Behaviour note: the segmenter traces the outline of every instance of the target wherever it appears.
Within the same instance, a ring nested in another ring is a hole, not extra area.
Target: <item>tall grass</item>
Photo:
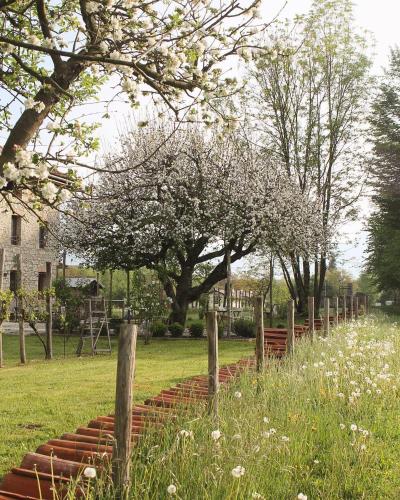
[[[134,451],[132,459],[132,486],[128,498],[145,500],[169,498],[190,499],[297,499],[400,499],[400,352],[399,327],[388,320],[370,318],[336,329],[328,339],[319,338],[312,344],[307,341],[298,342],[294,357],[281,362],[270,361],[264,375],[258,379],[256,373],[247,373],[220,395],[220,419],[216,422],[199,410],[160,432],[148,435]],[[86,494],[87,498],[113,498],[112,485],[101,485],[101,494],[92,481],[93,489]]]

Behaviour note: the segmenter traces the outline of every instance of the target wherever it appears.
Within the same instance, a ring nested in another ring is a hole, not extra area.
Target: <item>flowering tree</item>
[[[340,224],[355,215],[355,205],[363,185],[363,172],[366,106],[370,80],[368,74],[370,62],[367,56],[367,44],[365,36],[358,34],[352,23],[352,6],[350,0],[315,0],[309,14],[298,18],[293,25],[279,25],[270,34],[269,45],[277,48],[286,55],[271,62],[271,58],[259,58],[253,75],[256,81],[254,96],[264,145],[273,157],[285,164],[288,174],[304,193],[321,201],[320,220],[326,230],[333,234]],[[303,311],[307,302],[307,296],[314,294],[318,309],[323,288],[327,266],[327,248],[322,246],[315,255],[303,259],[295,252],[288,255],[279,251],[280,260],[291,295],[296,300],[298,311]],[[312,267],[314,267],[314,280],[312,293]]]
[[[171,321],[184,324],[189,303],[198,299],[220,280],[226,278],[228,252],[233,263],[254,251],[257,247],[278,245],[288,248],[306,248],[318,229],[313,212],[297,188],[293,188],[284,172],[238,137],[221,137],[214,131],[209,138],[205,132],[191,128],[178,131],[170,138],[170,127],[155,125],[141,131],[129,133],[121,139],[122,152],[108,158],[109,169],[114,168],[114,172],[101,175],[98,185],[94,187],[90,205],[78,213],[80,222],[67,221],[66,234],[73,248],[78,248],[87,261],[98,268],[122,268],[129,269],[145,266],[156,271],[167,295],[172,301]],[[207,274],[193,285],[193,275],[197,267],[205,263],[212,264]],[[155,145],[163,144],[154,154]]]
[[[249,38],[254,32],[265,28],[257,22],[259,0],[248,1],[230,0],[220,2],[156,1],[134,2],[130,0],[63,0],[56,2],[42,0],[26,1],[9,0],[0,2],[0,79],[1,85],[0,130],[6,139],[0,154],[0,195],[8,200],[18,187],[29,188],[36,197],[53,204],[68,199],[68,191],[54,185],[51,172],[62,163],[69,166],[70,187],[75,188],[77,183],[75,166],[85,166],[81,158],[88,155],[98,147],[98,141],[93,134],[97,124],[78,121],[80,106],[88,102],[96,102],[102,88],[108,80],[116,90],[112,97],[107,96],[102,118],[108,117],[108,105],[121,94],[134,107],[138,106],[142,96],[147,94],[157,102],[161,101],[178,116],[182,117],[194,101],[204,107],[198,118],[211,122],[218,118],[212,111],[212,99],[236,91],[237,81],[223,74],[222,64],[228,55],[247,53],[252,43]]]

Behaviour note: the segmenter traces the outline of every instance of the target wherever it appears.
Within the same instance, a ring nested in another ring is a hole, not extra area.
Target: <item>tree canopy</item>
[[[255,48],[250,36],[266,27],[259,21],[258,0],[248,1],[231,0],[220,2],[155,1],[135,2],[128,0],[62,0],[58,2],[43,0],[9,0],[0,2],[0,133],[6,138],[0,153],[0,195],[10,203],[21,187],[35,194],[29,206],[35,208],[35,199],[54,204],[68,199],[68,189],[78,187],[75,167],[85,165],[84,159],[99,146],[94,133],[98,123],[81,118],[86,103],[96,103],[96,114],[104,120],[108,115],[109,105],[119,97],[137,108],[145,95],[157,102],[161,102],[180,119],[187,118],[191,104],[198,104],[202,109],[197,118],[211,122],[222,118],[213,111],[212,100],[238,90],[237,80],[223,71],[223,62],[228,56],[241,53],[249,47]],[[67,189],[60,189],[53,181],[51,173],[63,165],[68,166],[70,182]],[[108,81],[109,92],[104,99],[100,91]]]
[[[220,137],[216,132],[208,133],[193,127],[182,129],[170,136],[170,126],[156,125],[126,134],[121,141],[121,151],[109,157],[110,173],[100,175],[99,184],[93,187],[93,196],[88,208],[79,212],[80,222],[67,226],[72,244],[79,248],[86,260],[98,268],[120,268],[131,269],[143,266],[156,270],[167,294],[173,301],[178,311],[174,320],[183,321],[178,310],[186,314],[187,303],[195,300],[226,276],[226,256],[229,251],[232,263],[263,246],[307,250],[320,235],[314,209],[297,187],[291,184],[284,170],[277,164],[271,164],[268,158],[246,141],[235,135]],[[208,262],[213,263],[209,273],[199,282],[193,283],[193,274],[197,266]],[[163,144],[152,156],[155,144]]]

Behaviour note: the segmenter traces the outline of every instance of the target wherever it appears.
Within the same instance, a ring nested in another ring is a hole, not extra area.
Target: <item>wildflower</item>
[[[299,493],[297,497],[298,499],[299,500],[307,500],[308,497],[306,497],[308,496],[302,493]]]
[[[87,478],[92,479],[96,478],[96,469],[92,467],[86,467],[83,472],[83,475]]]
[[[217,440],[221,437],[221,433],[220,430],[215,430],[211,432],[211,436],[214,441],[219,441]]]
[[[185,438],[188,437],[193,438],[193,432],[191,431],[187,431],[189,430],[181,429],[183,430],[179,431],[179,435]]]
[[[352,432],[353,430],[353,432],[357,431],[357,425],[355,424],[351,424],[350,428]]]
[[[314,462],[314,464],[318,464],[321,462],[319,460],[315,459]]]
[[[360,446],[360,450],[363,451],[367,450],[366,449],[366,445],[364,444],[363,444]]]
[[[265,423],[269,423],[269,418],[267,417],[263,417],[263,422]]]
[[[174,484],[170,484],[167,488],[167,493],[170,495],[174,495],[176,493],[177,489],[175,485]]]
[[[238,399],[240,399],[242,397],[242,393],[240,391],[236,391],[234,394],[234,397]]]
[[[275,434],[276,433],[276,429],[274,428],[270,428],[272,429],[269,429],[270,434]]]
[[[339,424],[340,429],[344,430],[345,429],[345,425],[342,423]]]
[[[255,499],[260,500],[264,498],[262,495],[256,492],[253,492],[252,495],[252,499]]]
[[[239,465],[232,469],[231,473],[233,477],[238,478],[242,477],[245,473],[245,468]]]
[[[281,440],[284,442],[289,442],[290,438],[289,440],[289,437],[285,436],[281,436]]]

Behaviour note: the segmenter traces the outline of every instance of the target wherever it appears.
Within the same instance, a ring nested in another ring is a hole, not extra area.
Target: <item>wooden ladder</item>
[[[109,326],[105,302],[105,298],[89,298],[85,305],[85,317],[82,327],[81,325],[80,337],[76,353],[76,355],[81,357],[86,340],[90,340],[91,354],[93,355],[106,353],[111,355],[111,342]],[[98,348],[98,342],[103,328],[105,328],[107,339],[107,347],[103,348]]]

